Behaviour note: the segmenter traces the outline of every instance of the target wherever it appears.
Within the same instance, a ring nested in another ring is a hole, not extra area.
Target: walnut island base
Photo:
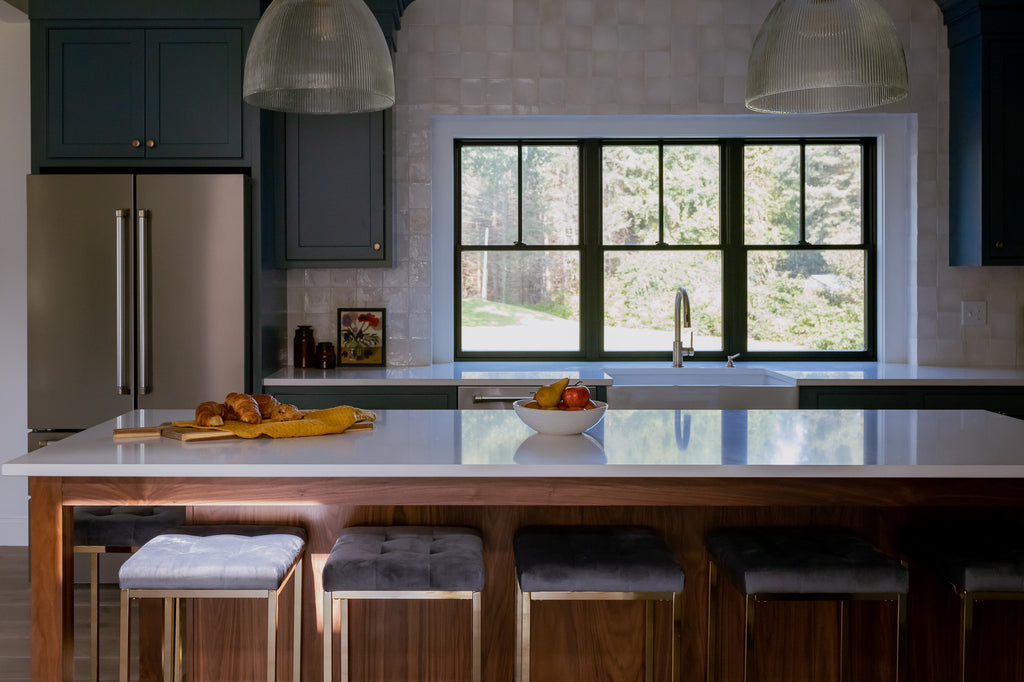
[[[904,461],[884,460],[895,441],[868,418],[872,437],[860,439],[857,454],[871,464],[759,464],[755,433],[748,428],[743,454],[725,447],[738,441],[722,424],[725,413],[692,413],[691,434],[706,419],[717,417],[720,462],[746,457],[747,464],[688,463],[695,440],[684,450],[670,433],[663,448],[648,438],[646,455],[653,463],[618,460],[634,456],[618,428],[647,429],[678,412],[609,412],[601,436],[606,461],[596,464],[524,464],[514,461],[515,445],[483,443],[465,429],[468,414],[382,412],[373,433],[316,438],[301,448],[294,443],[220,441],[191,447],[179,443],[112,445],[110,422],[4,465],[4,474],[30,476],[33,680],[71,680],[71,515],[73,505],[160,504],[187,505],[190,523],[272,523],[304,526],[309,534],[303,582],[303,681],[322,679],[322,626],[320,571],[339,530],[349,525],[466,525],[482,530],[487,580],[483,594],[483,680],[511,680],[515,652],[513,534],[520,526],[543,524],[647,525],[662,531],[688,576],[683,599],[682,680],[703,681],[707,638],[707,559],[703,547],[704,531],[722,525],[773,524],[838,524],[857,530],[894,555],[896,531],[912,522],[1024,519],[1024,422],[982,412],[946,413],[941,425],[913,412],[897,425],[886,412],[883,426],[906,435],[914,422]],[[353,680],[470,680],[470,615],[455,602],[351,603]],[[629,602],[554,602],[537,604],[533,613],[533,679],[576,681],[643,679],[643,605]],[[758,680],[838,680],[838,609],[834,604],[771,603],[758,610]],[[195,603],[189,608],[187,673],[192,680],[261,680],[266,622],[256,607],[239,602]],[[933,682],[956,678],[957,597],[924,569],[912,567],[908,679]],[[1024,680],[1024,665],[1014,645],[1024,637],[1024,618],[1019,603],[981,603],[974,612],[978,640],[990,651],[976,657],[978,679]],[[868,602],[852,604],[844,651],[852,652],[850,680],[892,680],[893,606]],[[719,581],[718,680],[739,680],[743,632],[741,594]],[[669,606],[656,609],[656,680],[669,680]],[[436,453],[447,448],[443,461],[402,463],[392,447],[405,441]],[[498,413],[489,425],[519,444],[532,435],[511,413]],[[174,412],[126,414],[118,424],[161,422]],[[849,443],[813,439],[802,455],[847,448]],[[277,659],[282,676],[289,670],[292,654],[283,643]],[[970,443],[962,462],[950,461],[953,449]],[[827,412],[799,411],[807,418],[827,419]],[[919,449],[948,443],[928,456]],[[467,463],[471,456],[492,460]]]

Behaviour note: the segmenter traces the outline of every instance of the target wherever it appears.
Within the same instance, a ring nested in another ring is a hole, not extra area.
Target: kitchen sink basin
[[[783,374],[760,368],[716,367],[606,367],[602,370],[612,378],[612,384],[607,390],[609,409],[795,409],[797,405],[797,390],[794,379]]]
[[[732,367],[710,368],[691,368],[685,367],[647,368],[623,367],[606,367],[602,370],[613,378],[613,385],[660,386],[794,386],[796,380],[773,371],[759,368],[740,368]]]

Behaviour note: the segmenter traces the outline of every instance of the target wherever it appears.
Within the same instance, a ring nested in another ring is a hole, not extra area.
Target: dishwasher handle
[[[533,395],[519,396],[492,396],[475,394],[471,397],[474,403],[482,403],[505,402],[511,403],[520,400],[533,400]]]

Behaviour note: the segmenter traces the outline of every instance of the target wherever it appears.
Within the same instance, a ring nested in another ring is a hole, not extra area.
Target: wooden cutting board
[[[185,442],[236,439],[240,438],[234,434],[223,431],[174,426],[173,424],[166,423],[159,426],[122,428],[114,429],[113,436],[114,440],[133,440],[164,437]],[[350,427],[345,431],[356,431],[369,430],[373,428],[373,422],[359,422]]]

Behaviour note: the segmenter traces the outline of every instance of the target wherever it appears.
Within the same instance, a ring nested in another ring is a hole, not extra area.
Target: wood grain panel
[[[642,506],[885,506],[1018,506],[1024,498],[1024,480],[1009,479],[737,478],[428,478],[338,478],[334,479],[278,478],[133,478],[127,479],[65,478],[64,504],[95,504],[294,505],[311,504],[342,505],[394,505],[549,506],[553,505]]]
[[[590,479],[493,481],[482,479],[417,480],[203,479],[66,479],[64,503],[189,503],[192,522],[292,523],[306,527],[309,539],[303,591],[303,681],[322,679],[322,628],[320,569],[338,533],[349,524],[449,524],[475,526],[483,531],[487,582],[483,595],[484,680],[511,681],[514,658],[514,565],[511,548],[514,530],[528,524],[601,524],[644,525],[660,529],[686,571],[683,616],[683,682],[703,682],[706,664],[707,610],[707,559],[702,540],[707,529],[724,525],[833,524],[856,529],[889,553],[896,554],[895,531],[913,521],[1022,518],[1022,484],[1010,481],[739,480],[735,479],[606,481]],[[353,669],[357,679],[461,682],[469,680],[469,607],[461,602],[356,603],[352,605]],[[535,608],[533,678],[563,682],[642,679],[642,607],[638,604],[542,603]],[[758,613],[757,680],[837,682],[838,627],[834,603],[769,604]],[[259,607],[251,603],[217,605],[212,601],[195,611],[189,638],[195,655],[194,680],[226,679],[225,675],[261,680],[264,633]],[[923,570],[915,570],[910,616],[910,682],[939,682],[959,665],[956,648],[949,644],[948,623],[957,624],[942,601],[943,585],[928,586]],[[852,680],[891,681],[895,615],[891,604],[858,604],[851,612],[849,645]],[[1023,682],[1016,642],[1024,633],[1024,603],[978,611],[986,652],[976,663],[986,679]],[[717,633],[721,653],[718,679],[729,682],[741,680],[742,597],[722,580],[722,612]],[[668,682],[668,608],[660,604],[656,614],[656,682]],[[282,663],[288,659],[287,646],[282,644]]]
[[[73,597],[72,508],[61,506],[61,478],[31,478],[29,482],[29,510],[33,540],[30,556],[32,632],[32,679],[42,681],[73,680]]]

